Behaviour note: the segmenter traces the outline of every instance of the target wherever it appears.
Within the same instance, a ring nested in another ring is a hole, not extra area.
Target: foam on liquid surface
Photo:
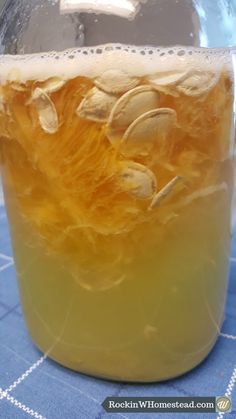
[[[8,81],[15,81],[24,82],[28,80],[44,80],[54,76],[58,76],[65,80],[73,78],[77,76],[96,77],[105,71],[111,69],[120,69],[131,75],[141,77],[145,75],[151,75],[161,71],[182,70],[192,68],[201,70],[216,71],[220,71],[226,66],[230,69],[230,54],[228,49],[211,49],[178,47],[170,48],[137,47],[115,44],[95,47],[85,47],[77,49],[71,49],[60,52],[52,52],[27,55],[4,55],[0,57],[0,83],[4,84]]]

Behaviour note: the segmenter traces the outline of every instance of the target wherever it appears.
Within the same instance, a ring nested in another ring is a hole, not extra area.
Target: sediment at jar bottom
[[[5,70],[0,91],[0,144],[3,174],[22,300],[27,322],[32,335],[38,346],[63,364],[81,371],[116,379],[152,381],[176,376],[194,366],[204,358],[214,343],[221,325],[226,285],[230,239],[230,213],[233,178],[232,163],[232,126],[233,88],[229,64],[220,56],[218,61],[203,54],[197,66],[196,57],[177,58],[163,61],[160,55],[147,53],[140,61],[140,67],[131,72],[131,64],[125,69],[114,61],[115,52],[104,50],[103,62],[100,54],[93,59],[98,65],[96,74],[86,73],[86,56],[73,78],[74,63],[63,78],[61,61],[49,56],[45,62],[54,60],[50,75],[38,57],[41,73],[32,65],[30,79],[28,64],[37,62],[37,56],[13,60],[16,68],[10,72],[11,59],[7,57],[1,64]],[[118,52],[125,62],[134,63],[134,53],[128,48]]]

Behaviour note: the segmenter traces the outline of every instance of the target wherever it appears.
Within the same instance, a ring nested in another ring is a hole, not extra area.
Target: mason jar
[[[222,325],[228,274],[231,238],[230,227],[232,212],[234,135],[234,75],[235,11],[230,3],[224,1],[160,0],[89,1],[71,0],[8,0],[1,14],[0,69],[0,138],[1,170],[22,305],[26,323],[33,341],[42,352],[61,364],[82,373],[114,380],[148,382],[168,379],[183,374],[202,362],[214,346]]]

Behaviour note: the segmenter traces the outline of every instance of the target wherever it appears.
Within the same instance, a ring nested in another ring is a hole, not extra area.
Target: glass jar
[[[0,100],[0,135],[1,169],[24,316],[33,341],[46,354],[63,365],[84,373],[115,380],[145,382],[169,379],[189,371],[206,357],[216,342],[222,324],[230,255],[230,225],[233,184],[234,106],[234,81],[233,50],[227,47],[235,44],[235,11],[230,2],[195,0],[119,1],[104,0],[92,1],[13,0],[7,2],[1,15]]]

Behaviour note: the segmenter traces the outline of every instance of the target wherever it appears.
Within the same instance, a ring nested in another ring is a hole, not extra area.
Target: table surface
[[[147,396],[220,396],[225,394],[232,397],[233,403],[233,411],[225,416],[236,419],[236,236],[233,243],[232,250],[229,289],[224,322],[222,330],[214,349],[205,361],[191,372],[179,378],[163,383],[141,385],[119,384],[88,377],[74,372],[60,366],[41,354],[34,346],[26,330],[20,304],[5,210],[0,190],[0,419],[13,419],[33,417],[40,419],[112,419],[127,418],[138,419],[160,417],[160,414],[106,414],[101,405],[104,399],[109,396]],[[222,419],[224,414],[183,414],[169,413],[167,419],[190,419],[213,418]]]

